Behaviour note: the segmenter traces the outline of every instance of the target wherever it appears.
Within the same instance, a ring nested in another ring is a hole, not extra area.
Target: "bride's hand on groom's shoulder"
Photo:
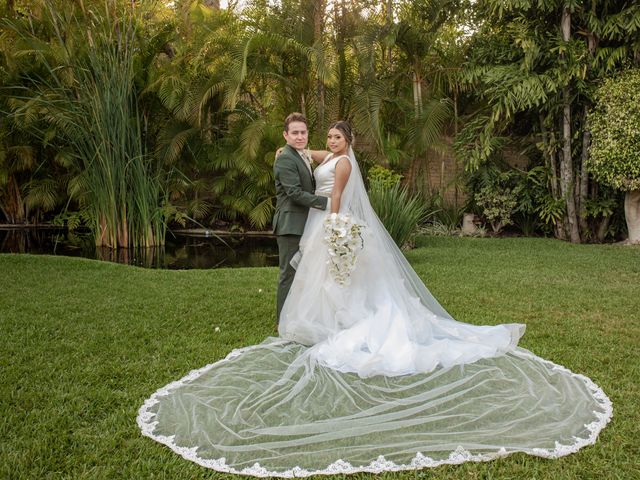
[[[308,151],[307,149],[308,154],[312,160],[316,165],[319,165],[323,162],[326,157],[330,152],[329,152],[325,150],[313,150],[309,149]]]
[[[284,147],[280,147],[276,150],[275,155],[275,159],[277,159],[280,155],[284,149]]]

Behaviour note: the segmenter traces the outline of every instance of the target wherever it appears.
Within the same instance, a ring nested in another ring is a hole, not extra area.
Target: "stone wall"
[[[421,187],[424,191],[433,194],[440,193],[447,204],[462,206],[466,201],[466,194],[464,190],[464,165],[456,159],[452,147],[453,137],[446,137],[442,148],[430,150],[425,158],[415,160],[405,177],[405,181],[417,188]],[[504,157],[508,164],[520,169],[526,169],[529,159],[514,146],[506,146],[503,152]]]

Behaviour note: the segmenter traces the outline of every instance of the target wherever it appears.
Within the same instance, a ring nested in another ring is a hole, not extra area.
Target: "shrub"
[[[375,166],[369,172],[369,197],[372,205],[378,216],[391,236],[399,247],[411,247],[412,243],[419,224],[426,218],[426,207],[418,197],[410,195],[406,187],[402,187],[400,183],[401,176],[394,172],[383,167]]]
[[[640,243],[640,69],[633,69],[622,75],[607,80],[596,92],[596,104],[588,119],[592,140],[587,166],[595,179],[605,185],[625,192],[625,215],[629,237],[629,243]]]
[[[632,70],[623,75],[607,80],[596,92],[597,104],[588,117],[592,138],[588,167],[596,180],[621,191],[640,190],[640,70]]]
[[[477,204],[483,209],[482,213],[489,222],[494,233],[498,233],[507,225],[512,224],[512,214],[517,205],[517,195],[512,189],[501,187],[493,188],[489,186],[484,186],[474,197]]]
[[[370,185],[376,184],[377,185],[387,187],[392,187],[398,184],[403,176],[391,170],[379,165],[376,165],[369,169],[368,178]]]
[[[462,224],[463,215],[465,211],[465,205],[459,206],[452,202],[448,202],[440,193],[436,192],[426,196],[426,201],[427,211],[432,213],[430,221],[439,232],[448,231],[452,235],[457,234]]]

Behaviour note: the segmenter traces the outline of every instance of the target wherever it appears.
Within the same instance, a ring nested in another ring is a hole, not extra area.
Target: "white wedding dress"
[[[364,187],[357,189],[358,182],[346,187],[340,213],[349,214],[365,225],[363,253],[358,258],[349,287],[339,286],[329,273],[327,248],[324,237],[323,221],[328,212],[311,208],[301,243],[302,260],[298,264],[295,278],[281,314],[279,332],[282,338],[313,346],[311,354],[322,365],[344,372],[353,372],[362,376],[385,375],[392,376],[432,371],[436,368],[471,363],[481,358],[493,357],[514,350],[526,327],[520,323],[494,326],[476,326],[454,321],[431,295],[423,295],[407,282],[405,273],[410,267],[376,216],[368,201]],[[329,156],[315,171],[317,194],[330,196],[334,185],[336,164],[341,158]],[[355,181],[360,171],[354,171]],[[423,285],[417,278],[413,282]]]
[[[371,208],[353,151],[347,157],[353,168],[343,193],[340,210],[364,225],[362,248],[348,286],[338,285],[329,273],[327,245],[322,224],[327,212],[311,210],[301,242],[301,254],[296,259],[297,273],[281,314],[278,338],[268,338],[264,343],[231,352],[225,359],[202,368],[157,391],[140,409],[138,422],[144,434],[164,444],[191,461],[219,471],[257,476],[295,477],[317,474],[394,471],[492,459],[518,451],[549,458],[564,456],[594,442],[612,415],[612,404],[602,390],[589,379],[540,358],[517,346],[525,325],[478,326],[454,321],[432,296],[396,246]],[[315,170],[317,194],[330,195],[339,158],[329,158]]]

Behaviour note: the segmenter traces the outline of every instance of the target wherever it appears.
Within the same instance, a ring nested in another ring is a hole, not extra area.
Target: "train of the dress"
[[[293,477],[323,474],[409,470],[470,461],[485,461],[519,452],[547,458],[562,457],[593,443],[612,415],[612,404],[601,389],[589,379],[519,348],[503,356],[480,360],[472,364],[437,369],[430,373],[391,377],[377,376],[366,378],[317,365],[307,347],[271,337],[261,344],[233,351],[225,359],[195,371],[155,392],[141,407],[137,421],[144,434],[169,447],[184,458],[218,471],[263,477]]]

